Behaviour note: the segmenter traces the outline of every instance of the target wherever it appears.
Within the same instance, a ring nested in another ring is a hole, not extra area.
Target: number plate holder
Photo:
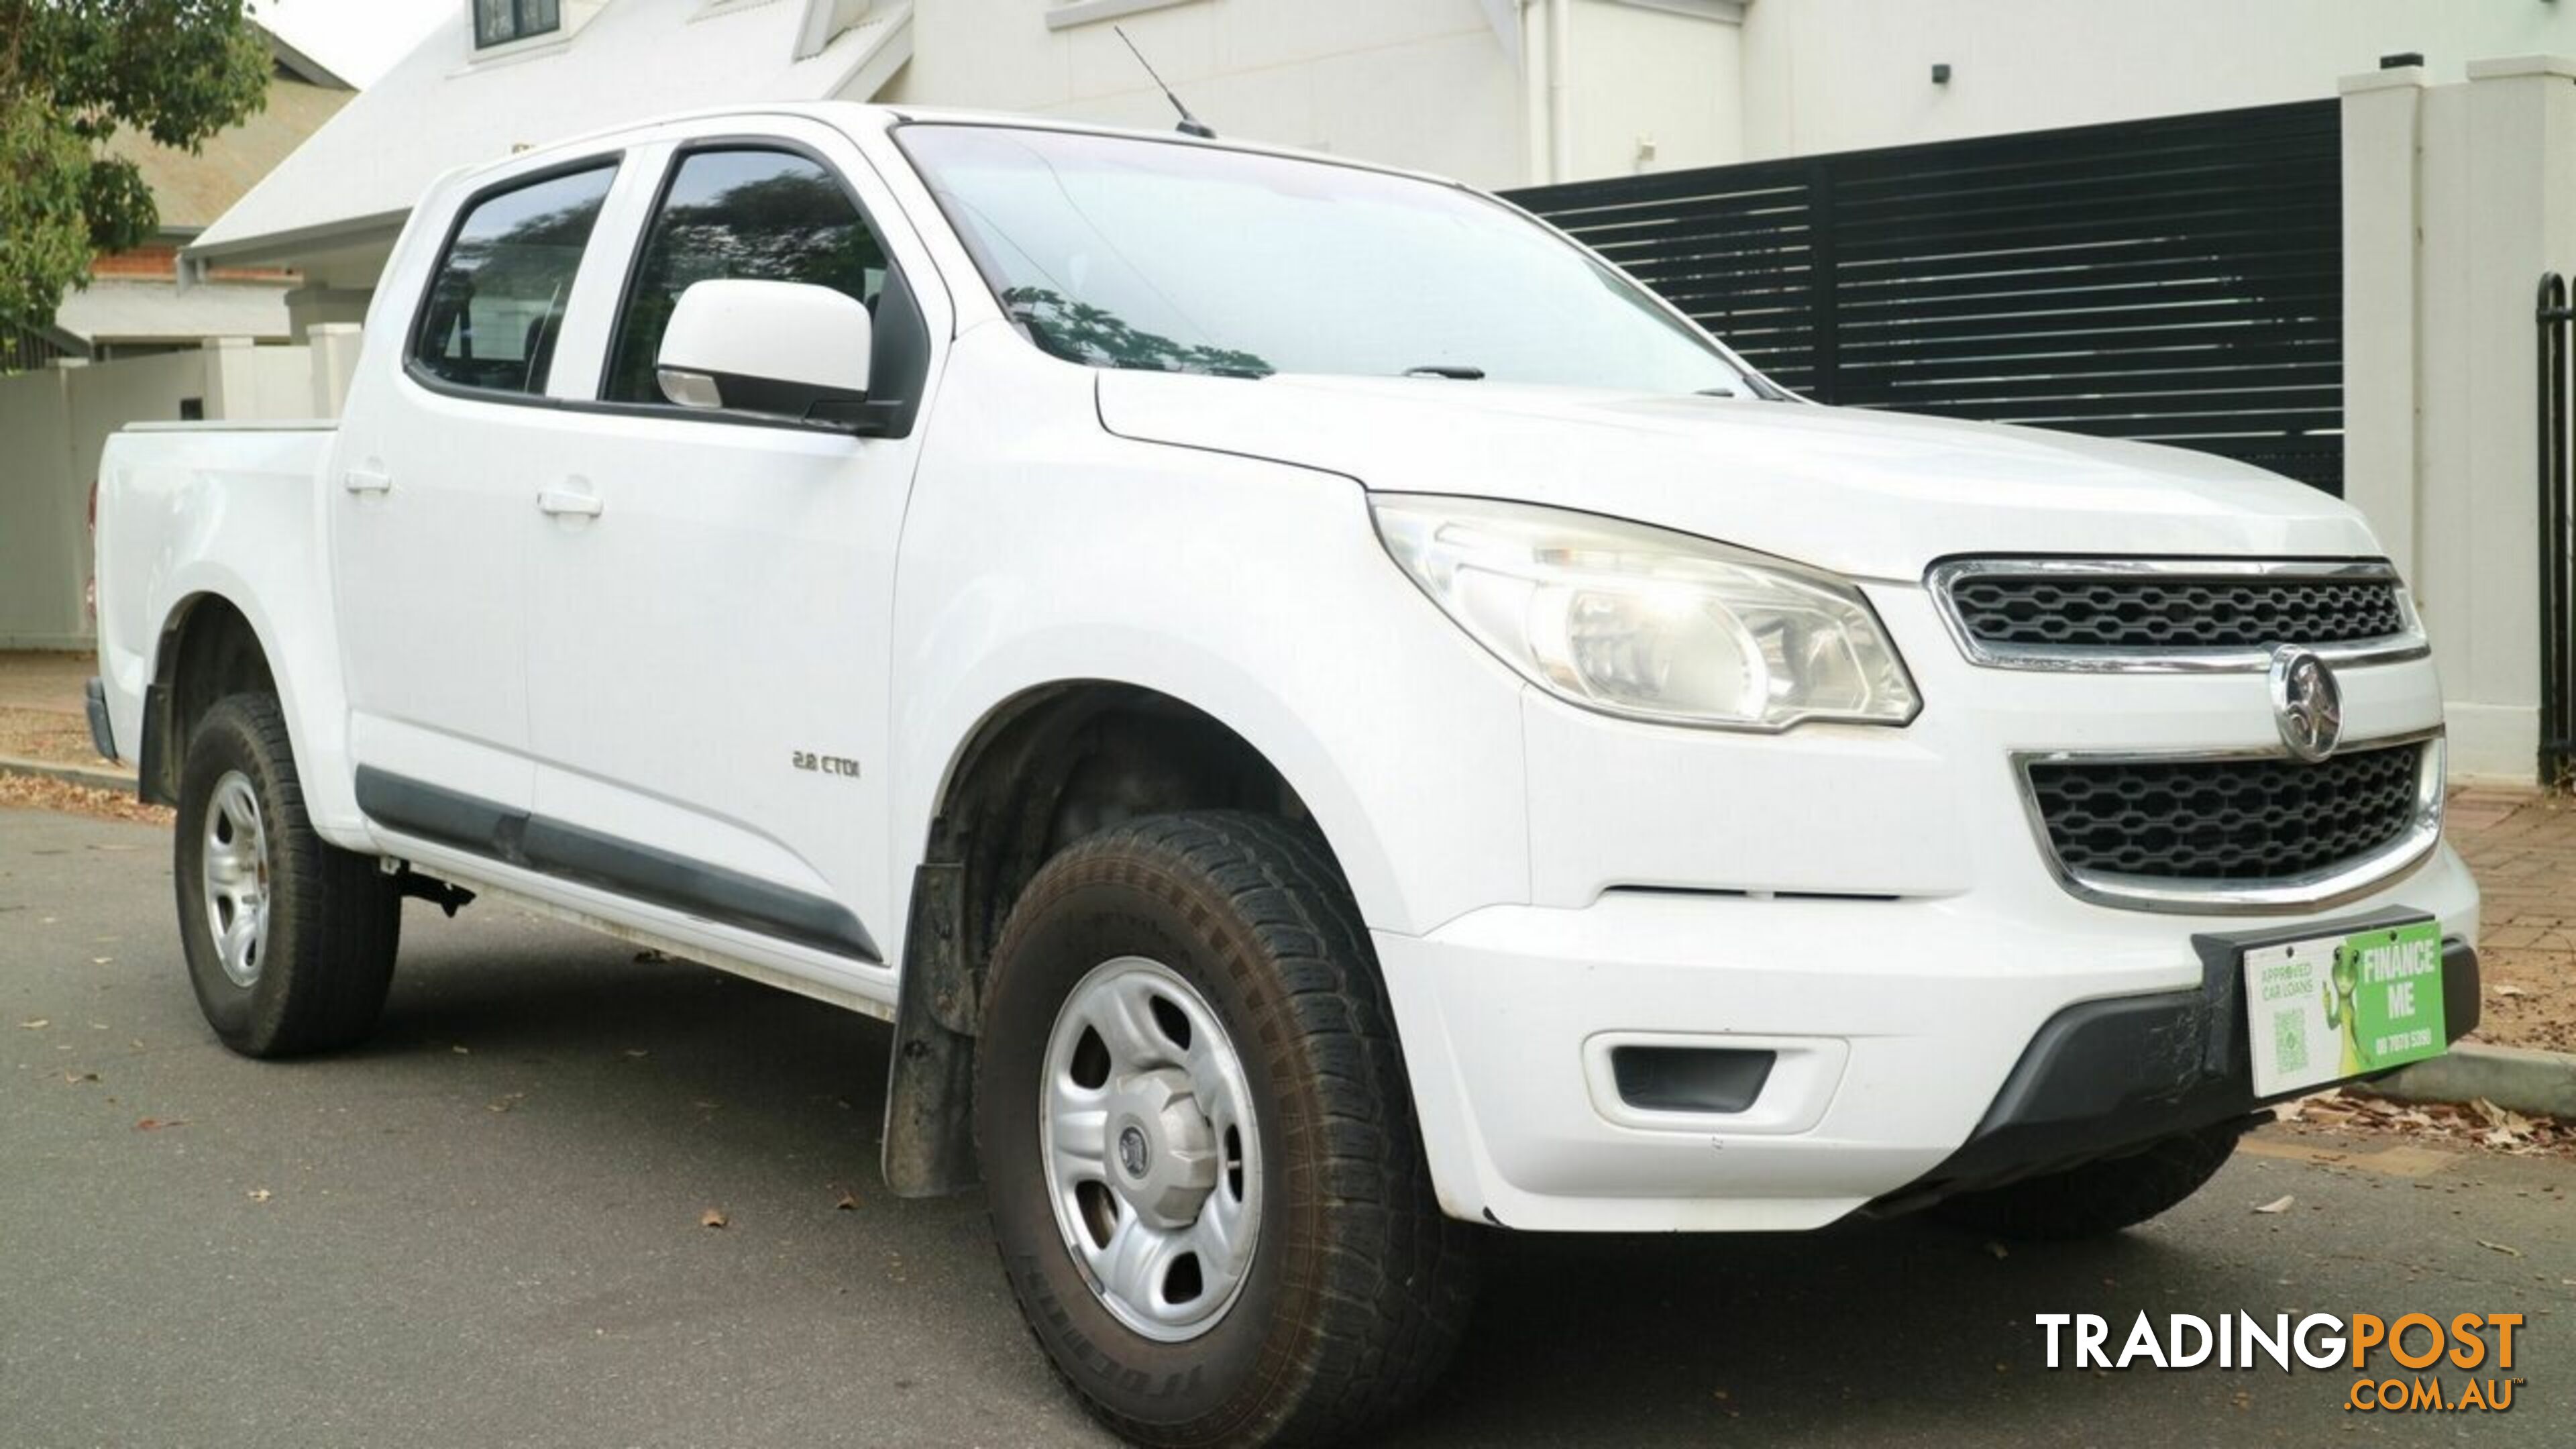
[[[2241,982],[2255,1096],[2267,1099],[2379,1072],[2446,1051],[2441,927],[2431,917],[2414,917],[2346,926],[2288,940],[2246,945],[2240,952]]]

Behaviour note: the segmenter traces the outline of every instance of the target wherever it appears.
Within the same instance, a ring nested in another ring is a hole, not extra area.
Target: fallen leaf
[[[496,1114],[509,1112],[519,1100],[524,1098],[525,1093],[508,1093],[487,1103],[487,1110]]]
[[[852,1211],[860,1207],[861,1201],[852,1190],[834,1185],[838,1196],[834,1208],[839,1211]]]
[[[1984,1244],[1986,1250],[1995,1258],[1999,1260],[2008,1258],[2009,1254],[2007,1249],[2002,1243],[1990,1240]]]
[[[2499,982],[2491,988],[2493,994],[2500,997],[2519,997],[2531,994],[2527,989],[2517,984]]]
[[[267,1188],[256,1188],[248,1192],[247,1196],[254,1202],[263,1203],[270,1201],[273,1195]]]
[[[713,1229],[724,1229],[730,1224],[726,1214],[718,1209],[710,1208],[702,1212],[699,1220],[702,1227]]]
[[[111,964],[114,958],[106,956],[97,957],[91,958],[91,964],[96,965],[102,965]]]
[[[470,1054],[470,1049],[462,1044],[456,1044],[451,1046],[451,1051],[455,1054]]]
[[[2284,1213],[2295,1201],[2294,1195],[2285,1195],[2253,1209],[2254,1213],[2270,1215]]]
[[[2509,1256],[2518,1258],[2523,1256],[2522,1252],[2518,1249],[2503,1243],[2484,1240],[2478,1240],[2480,1246],[2490,1249]]]
[[[23,1020],[20,1024],[22,1029],[31,1030],[42,1030],[50,1025],[49,1019],[41,1018]]]
[[[626,1049],[623,1054],[628,1058],[641,1059],[649,1056],[649,1049]]]
[[[135,1126],[135,1130],[149,1132],[186,1125],[185,1119],[170,1119],[166,1120],[149,1117],[139,1119]]]
[[[95,1083],[101,1080],[97,1072],[75,1072],[66,1070],[62,1074],[62,1080],[67,1084]]]

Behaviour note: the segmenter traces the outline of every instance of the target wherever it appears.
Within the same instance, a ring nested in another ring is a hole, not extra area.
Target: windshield
[[[896,133],[1005,307],[1038,346],[1086,365],[1255,376],[1276,372],[1494,380],[1677,393],[1751,391],[1728,359],[1623,277],[1511,210],[1461,188],[1352,167],[1146,139],[955,124],[908,124]]]

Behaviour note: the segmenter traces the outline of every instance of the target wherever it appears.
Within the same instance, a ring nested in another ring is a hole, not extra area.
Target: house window
[[[486,48],[556,31],[561,25],[560,0],[474,0],[476,48]]]

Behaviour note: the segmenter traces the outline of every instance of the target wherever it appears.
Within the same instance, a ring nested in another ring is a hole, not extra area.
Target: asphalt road
[[[496,907],[451,922],[415,905],[393,997],[375,1044],[335,1060],[268,1066],[230,1057],[203,1030],[177,959],[162,831],[52,815],[0,812],[0,1445],[1063,1445],[1101,1442],[1039,1361],[998,1278],[976,1199],[906,1204],[880,1190],[873,1167],[888,1034],[866,1020]],[[1925,1223],[1856,1224],[1810,1236],[1496,1241],[1486,1299],[1459,1369],[1395,1442],[1406,1444],[2566,1444],[2576,1392],[2576,1164],[2350,1144],[2323,1161],[2313,1139],[2257,1141],[2200,1197],[2151,1227],[2099,1245],[2009,1250]],[[2511,1413],[2395,1416],[2345,1411],[2346,1372],[2047,1372],[2035,1312],[2218,1313],[2524,1312]]]

